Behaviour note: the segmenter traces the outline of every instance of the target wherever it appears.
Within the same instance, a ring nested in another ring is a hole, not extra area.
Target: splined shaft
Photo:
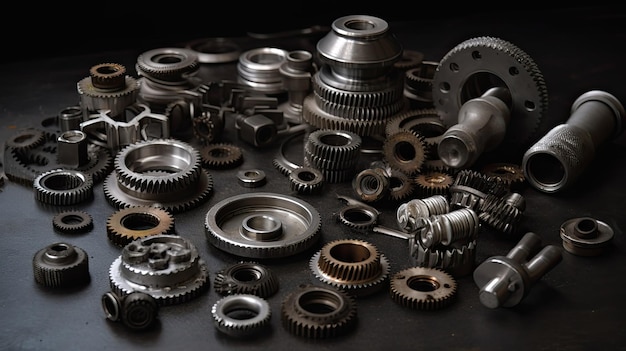
[[[421,219],[430,217],[430,216],[443,214],[449,212],[449,204],[447,198],[442,195],[434,195],[421,199],[414,199],[400,205],[397,210],[396,217],[398,225],[401,229],[411,232],[419,229],[418,222],[419,224]]]
[[[566,189],[574,183],[593,159],[598,147],[610,139],[617,137],[623,130],[625,114],[624,108],[617,98],[607,92],[595,90],[584,93],[576,99],[571,108],[571,114],[566,123],[556,126],[525,152],[523,157],[522,166],[527,180],[535,188],[546,193],[553,193]]]

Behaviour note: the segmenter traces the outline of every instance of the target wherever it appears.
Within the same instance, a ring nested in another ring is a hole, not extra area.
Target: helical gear
[[[232,337],[250,337],[259,335],[270,326],[271,312],[271,308],[268,302],[263,298],[256,295],[248,294],[233,294],[221,298],[211,307],[211,313],[214,320],[214,324],[217,330]]]
[[[72,205],[82,203],[93,198],[93,181],[91,175],[79,171],[64,169],[54,169],[41,174],[34,180],[33,185],[36,199],[44,204],[61,206]]]
[[[62,288],[83,285],[90,281],[89,268],[89,261],[87,253],[83,249],[65,242],[59,242],[48,245],[36,252],[32,261],[34,277],[36,282],[41,285],[53,288]]]
[[[398,272],[391,277],[390,286],[390,293],[393,300],[404,307],[421,310],[438,310],[446,307],[452,303],[457,293],[457,283],[454,277],[448,273],[438,268],[412,267]]]
[[[190,241],[177,235],[161,234],[135,240],[124,247],[120,256],[114,260],[109,269],[109,277],[111,290],[119,296],[124,297],[137,290],[147,293],[154,297],[160,306],[178,304],[185,302],[197,297],[209,288],[209,272],[205,261],[200,257],[197,249]]]
[[[448,246],[439,245],[433,248],[427,248],[422,245],[420,240],[414,240],[410,246],[410,252],[411,261],[414,265],[419,267],[438,268],[443,270],[451,274],[456,277],[462,277],[470,275],[473,271],[475,267],[476,251],[477,241],[473,240],[468,242],[458,242]]]
[[[500,232],[506,234],[514,234],[525,210],[525,201],[522,195],[518,193],[511,193],[503,197],[500,197],[490,194],[485,197],[479,208],[479,219],[484,223]]]
[[[279,281],[277,275],[266,265],[254,262],[240,262],[228,266],[216,272],[214,280],[214,290],[221,295],[244,294],[250,294],[265,298],[271,297],[279,290]]]
[[[123,208],[116,211],[107,218],[106,227],[108,237],[111,242],[122,248],[132,241],[153,235],[166,234],[174,234],[175,223],[173,215],[161,208],[146,206],[133,206],[131,207]]]
[[[154,206],[163,208],[174,214],[194,208],[205,202],[212,193],[213,189],[213,177],[202,166],[199,152],[191,145],[175,139],[151,139],[130,144],[119,152],[115,160],[115,170],[108,176],[103,185],[103,189],[108,202],[114,207],[118,209],[135,206]]]
[[[353,330],[356,325],[358,316],[357,311],[357,306],[355,298],[347,293],[332,287],[321,287],[309,285],[301,285],[284,298],[281,305],[281,320],[283,326],[290,334],[309,339],[324,339],[331,338],[346,334]],[[315,306],[323,306],[323,313],[318,310]]]
[[[452,208],[469,208],[478,211],[480,204],[488,194],[502,196],[508,192],[508,187],[500,179],[488,176],[482,172],[470,169],[462,169],[455,176],[454,182],[450,187],[450,203]]]
[[[53,227],[55,230],[64,234],[73,234],[89,232],[93,228],[93,217],[88,213],[84,211],[74,210],[61,211],[53,217]]]
[[[390,266],[386,257],[371,243],[356,239],[343,239],[329,242],[309,260],[309,266],[314,275],[323,282],[347,292],[357,297],[361,297],[373,294],[383,288],[388,281]]]

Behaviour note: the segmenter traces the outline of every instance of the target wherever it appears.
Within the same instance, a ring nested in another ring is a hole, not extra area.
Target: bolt
[[[507,88],[495,87],[485,92],[482,96],[469,100],[461,106],[458,115],[458,124],[452,126],[445,132],[438,146],[438,156],[447,166],[458,169],[471,167],[484,151],[494,150],[504,139],[510,116],[511,95]]]
[[[624,125],[623,121],[626,115],[623,105],[612,95],[604,91],[594,90],[583,94],[576,99],[571,108],[571,114],[566,122],[555,127],[525,152],[523,158],[522,167],[529,183],[538,190],[548,193],[554,193],[567,188],[575,182],[594,158],[596,149],[608,140],[616,137],[623,131]]]
[[[449,212],[449,204],[447,198],[442,195],[435,195],[421,199],[414,199],[400,205],[397,210],[396,219],[399,227],[404,230],[411,232],[419,229],[421,220],[430,216],[443,214]]]
[[[474,210],[467,208],[463,208],[444,214],[431,216],[422,220],[423,226],[419,230],[419,235],[422,245],[426,248],[433,248],[440,244],[447,246],[454,242],[466,239],[471,240],[475,239],[478,233],[480,226],[478,214]]]

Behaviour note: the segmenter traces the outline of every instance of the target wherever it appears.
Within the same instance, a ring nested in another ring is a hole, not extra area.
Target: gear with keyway
[[[510,119],[502,147],[522,148],[527,146],[541,126],[548,107],[548,94],[543,75],[534,60],[525,52],[513,44],[500,38],[482,36],[466,40],[451,49],[442,59],[433,77],[433,102],[447,128],[456,125],[459,119],[458,113],[462,105],[469,100],[480,97],[488,90],[495,87],[507,88],[511,95]]]

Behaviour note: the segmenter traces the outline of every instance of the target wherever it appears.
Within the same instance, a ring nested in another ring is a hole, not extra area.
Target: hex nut
[[[244,118],[239,125],[238,133],[240,139],[257,147],[264,147],[273,143],[277,135],[277,126],[273,120],[261,114],[256,114]]]

